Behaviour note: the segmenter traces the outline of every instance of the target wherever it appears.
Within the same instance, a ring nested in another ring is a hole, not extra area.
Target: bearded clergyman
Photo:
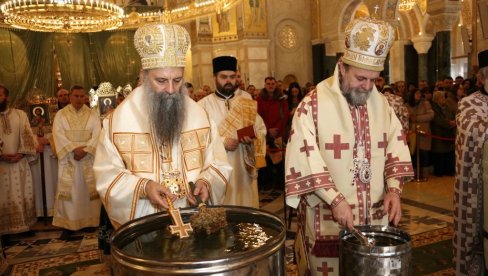
[[[35,160],[37,142],[32,132],[27,115],[24,111],[13,108],[9,108],[9,91],[6,86],[0,85],[0,195],[0,236],[19,233],[29,231],[31,226],[37,222],[34,198],[34,189],[32,176],[29,161]]]
[[[228,163],[226,153],[216,126],[203,109],[187,96],[184,78],[185,57],[191,40],[188,33],[182,26],[158,23],[142,26],[137,30],[134,37],[135,47],[141,57],[143,85],[136,88],[104,121],[94,166],[97,182],[97,188],[109,218],[115,228],[128,221],[167,209],[169,205],[167,200],[171,200],[176,208],[185,207],[195,203],[194,195],[198,195],[210,204],[222,204],[226,187],[232,169]],[[196,185],[193,191],[188,182],[192,182]]]
[[[368,18],[354,20],[345,28],[345,54],[338,62],[333,76],[321,82],[301,102],[294,116],[286,153],[285,177],[286,181],[286,201],[288,205],[298,209],[298,229],[295,249],[300,275],[339,275],[339,232],[345,228],[351,230],[354,225],[379,225],[398,224],[401,217],[400,197],[404,183],[413,176],[413,170],[403,128],[394,112],[383,95],[378,92],[374,84],[384,67],[384,63],[394,36],[393,28],[386,22]]]
[[[453,256],[455,275],[487,275],[488,257],[486,253],[488,249],[488,235],[487,231],[488,206],[486,197],[488,188],[487,181],[487,160],[486,151],[488,136],[488,50],[484,50],[478,54],[479,73],[478,71],[479,90],[459,101],[456,119],[457,130],[456,137],[456,170],[454,192],[454,215]],[[483,254],[483,246],[485,246],[485,254]]]
[[[238,89],[237,76],[237,58],[229,56],[221,56],[213,59],[213,69],[216,91],[198,102],[218,125],[219,131],[224,140],[224,146],[227,152],[228,159],[233,169],[225,197],[224,204],[259,208],[259,197],[257,181],[257,170],[266,165],[265,157],[266,147],[266,127],[262,119],[257,112],[257,104],[247,92]]]

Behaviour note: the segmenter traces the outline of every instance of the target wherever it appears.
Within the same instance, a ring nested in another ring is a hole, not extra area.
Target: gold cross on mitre
[[[189,232],[193,232],[193,229],[190,223],[183,223],[182,217],[179,209],[174,208],[173,204],[169,196],[165,196],[169,206],[169,213],[174,224],[175,225],[170,225],[169,228],[172,235],[177,234],[181,240],[181,238],[184,238],[189,237]]]
[[[374,14],[370,16],[373,18],[379,18],[379,16],[378,11],[380,7],[378,6],[380,5],[375,5],[374,8]]]

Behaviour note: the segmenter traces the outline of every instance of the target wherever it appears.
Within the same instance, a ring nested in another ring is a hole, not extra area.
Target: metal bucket
[[[395,228],[387,226],[380,226],[365,225],[355,227],[361,231],[369,238],[374,238],[376,246],[370,247],[361,244],[351,233],[346,230],[340,231],[340,275],[365,275],[369,276],[400,275],[410,275],[411,265],[411,237],[405,232]]]
[[[284,244],[286,231],[283,221],[275,215],[258,209],[234,206],[218,206],[226,209],[228,227],[213,235],[197,234],[191,234],[189,238],[180,239],[170,235],[167,229],[171,221],[167,213],[159,213],[140,218],[125,224],[115,231],[111,239],[112,267],[115,275],[225,275],[284,275]],[[183,221],[187,224],[191,215],[199,211],[194,208],[181,209]],[[247,233],[251,233],[246,240],[246,235],[239,234],[241,225],[247,225]]]

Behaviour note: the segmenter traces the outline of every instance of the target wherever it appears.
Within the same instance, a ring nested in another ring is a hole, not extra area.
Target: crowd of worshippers
[[[418,178],[425,178],[432,174],[436,176],[453,176],[455,172],[455,146],[456,124],[455,118],[458,111],[458,103],[462,98],[480,90],[480,84],[475,77],[464,79],[461,75],[454,78],[448,76],[432,85],[428,84],[427,80],[420,80],[418,85],[401,81],[386,84],[384,77],[380,75],[375,82],[376,88],[386,96],[390,104],[394,109],[407,134],[409,147],[415,171],[419,167]],[[421,165],[416,167],[418,161]]]

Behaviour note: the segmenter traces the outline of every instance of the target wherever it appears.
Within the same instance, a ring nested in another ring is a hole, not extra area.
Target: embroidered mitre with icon
[[[358,67],[363,69],[375,71],[383,71],[386,57],[392,45],[394,38],[394,29],[389,23],[371,18],[358,18],[360,19],[355,19],[348,24],[345,30],[345,49],[343,58],[343,62],[352,66]]]
[[[185,67],[186,63],[186,54],[190,44],[190,36],[184,27],[178,25],[170,24],[154,23],[156,24],[149,24],[141,27],[135,32],[134,39],[135,47],[141,57],[142,69],[149,69],[167,67]]]

